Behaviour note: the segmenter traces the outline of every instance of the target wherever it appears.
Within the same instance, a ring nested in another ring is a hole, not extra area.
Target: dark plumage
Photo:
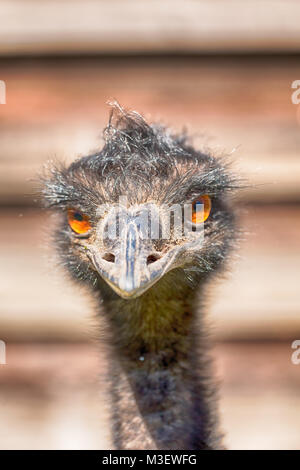
[[[99,152],[77,160],[67,168],[62,165],[51,167],[43,181],[43,195],[46,207],[57,211],[62,215],[54,238],[62,260],[74,279],[89,284],[99,302],[100,314],[106,325],[113,374],[111,389],[114,442],[117,448],[162,449],[198,449],[217,448],[221,447],[216,417],[215,387],[210,380],[210,364],[207,357],[208,343],[201,306],[207,297],[207,280],[222,267],[235,238],[234,214],[228,196],[239,187],[237,181],[223,162],[209,154],[195,151],[185,135],[175,135],[162,126],[150,125],[136,112],[128,112],[115,104],[108,125],[104,132],[105,145]],[[142,209],[154,201],[159,217],[160,229],[165,223],[165,206],[175,204],[192,204],[200,195],[208,195],[211,201],[211,211],[204,225],[204,242],[200,243],[195,232],[177,239],[172,230],[169,239],[143,239],[137,219]],[[129,206],[122,209],[127,216],[125,227],[117,226],[123,235],[114,240],[105,238],[105,231],[113,223],[111,208],[126,194]],[[66,214],[69,209],[76,210],[77,217],[87,217],[91,229],[85,234],[73,233]]]

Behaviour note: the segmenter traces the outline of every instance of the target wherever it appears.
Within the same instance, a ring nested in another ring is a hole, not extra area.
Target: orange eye
[[[211,209],[211,200],[209,196],[207,195],[203,195],[198,198],[193,202],[192,207],[192,222],[195,224],[203,223],[209,216]]]
[[[71,228],[75,233],[80,234],[84,234],[88,232],[91,228],[91,224],[90,224],[88,216],[87,216],[76,210],[72,209],[68,209],[68,222]]]

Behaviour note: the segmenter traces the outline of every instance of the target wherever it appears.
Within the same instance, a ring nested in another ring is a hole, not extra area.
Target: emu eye
[[[68,222],[71,228],[75,233],[80,234],[85,234],[91,229],[91,225],[88,216],[74,209],[68,209]]]
[[[211,209],[211,200],[209,196],[207,195],[203,195],[193,201],[192,206],[192,222],[195,224],[203,223],[209,216]]]

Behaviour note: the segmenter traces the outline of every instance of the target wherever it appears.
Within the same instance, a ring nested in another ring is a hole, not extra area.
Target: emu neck
[[[105,303],[110,322],[114,346],[112,352],[113,368],[112,386],[113,408],[113,432],[116,449],[204,449],[215,447],[217,441],[212,410],[214,407],[209,396],[213,393],[208,380],[209,366],[203,358],[208,346],[201,334],[201,312],[196,311],[196,298],[190,287],[173,284],[172,286],[163,284],[154,286],[149,292],[134,300],[111,299]]]

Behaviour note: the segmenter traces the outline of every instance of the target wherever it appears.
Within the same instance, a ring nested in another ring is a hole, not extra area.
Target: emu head
[[[76,279],[87,282],[126,299],[140,296],[158,281],[162,282],[169,272],[180,271],[184,282],[196,284],[199,279],[206,277],[222,263],[234,236],[233,212],[227,202],[227,196],[236,186],[235,180],[223,163],[209,154],[197,151],[188,143],[185,135],[174,135],[161,125],[149,125],[137,112],[126,112],[119,106],[115,106],[104,134],[105,146],[97,153],[78,159],[68,167],[61,165],[52,166],[43,180],[43,193],[45,205],[60,213],[60,223],[55,235],[55,242],[64,263]]]

